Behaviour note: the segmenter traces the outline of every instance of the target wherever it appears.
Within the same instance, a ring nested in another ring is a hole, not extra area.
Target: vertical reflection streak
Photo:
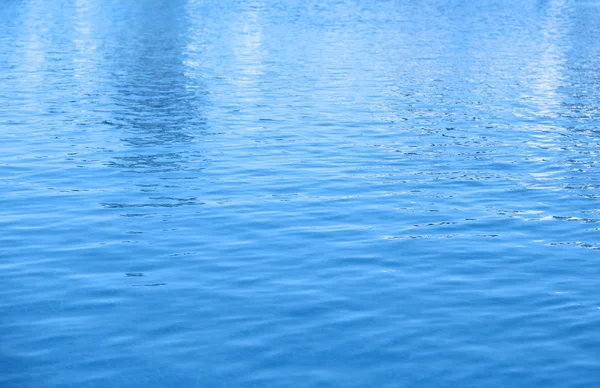
[[[255,102],[261,99],[260,86],[260,76],[264,71],[262,55],[263,48],[262,43],[263,38],[261,24],[260,15],[262,11],[262,3],[258,2],[255,4],[246,6],[240,14],[233,29],[234,33],[231,42],[234,55],[239,71],[240,76],[234,80],[235,85],[239,88],[246,102]]]
[[[563,99],[557,90],[563,85],[566,62],[565,54],[568,48],[568,43],[564,38],[568,31],[571,10],[565,0],[552,0],[547,5],[547,16],[541,28],[541,34],[543,39],[539,62],[534,63],[531,70],[533,75],[531,98],[537,107],[536,115],[539,116],[556,118]]]
[[[181,198],[181,192],[190,189],[191,181],[200,178],[203,167],[198,164],[200,153],[196,147],[196,138],[203,135],[206,120],[204,110],[207,103],[202,78],[193,64],[199,63],[198,52],[187,52],[190,45],[190,15],[186,7],[189,2],[183,0],[173,1],[148,1],[132,5],[130,10],[138,24],[134,26],[127,24],[116,25],[105,41],[104,60],[112,93],[112,119],[107,123],[124,146],[120,152],[116,153],[108,165],[119,170],[123,177],[131,186],[122,187],[121,191],[138,193],[136,202],[123,202],[117,194],[113,200],[103,203],[107,208],[126,208],[137,207],[168,208],[196,203],[188,197]],[[147,7],[154,8],[153,12],[147,12]]]

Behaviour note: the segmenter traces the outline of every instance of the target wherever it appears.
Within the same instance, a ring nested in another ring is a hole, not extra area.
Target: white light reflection
[[[263,72],[263,56],[262,49],[263,38],[261,20],[261,14],[263,7],[263,3],[259,2],[255,4],[247,7],[240,13],[237,21],[233,27],[231,44],[234,55],[237,62],[236,65],[238,67],[239,75],[233,82],[244,89],[245,97],[254,99],[257,95],[258,91],[256,87],[260,77]]]
[[[558,114],[562,99],[558,89],[563,85],[566,62],[566,52],[568,48],[568,43],[564,38],[568,33],[570,14],[570,9],[566,0],[551,0],[546,4],[547,10],[547,15],[542,27],[541,33],[544,38],[539,60],[535,62],[530,70],[532,75],[531,92],[529,98],[536,106],[535,116],[550,117],[555,118]]]

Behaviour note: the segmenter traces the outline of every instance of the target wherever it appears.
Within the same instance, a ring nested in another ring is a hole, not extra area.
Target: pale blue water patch
[[[0,318],[0,387],[15,387],[597,387],[600,382],[599,205],[598,151],[600,143],[600,2],[568,0],[526,1],[391,1],[5,0],[0,7]]]

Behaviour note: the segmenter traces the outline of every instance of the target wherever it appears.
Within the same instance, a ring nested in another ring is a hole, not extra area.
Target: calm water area
[[[427,387],[600,387],[600,0],[0,0],[0,388],[374,387],[378,388]]]

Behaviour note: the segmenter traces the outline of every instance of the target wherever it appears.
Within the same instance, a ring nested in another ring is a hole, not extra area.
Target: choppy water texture
[[[374,1],[292,0],[3,0],[0,11],[0,386],[7,387],[596,387],[600,386],[600,176],[600,1],[459,0]]]

